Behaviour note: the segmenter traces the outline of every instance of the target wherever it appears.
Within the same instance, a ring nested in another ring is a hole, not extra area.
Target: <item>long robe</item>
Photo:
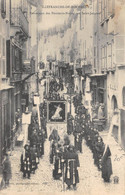
[[[62,175],[62,160],[61,162],[62,158],[62,153],[60,149],[58,150],[56,150],[54,158],[55,158],[54,166],[53,175],[54,179],[59,179]]]
[[[110,178],[110,176],[111,176],[113,172],[112,171],[112,165],[110,155],[111,157],[111,152],[109,147],[107,147],[106,151],[102,159],[102,178],[103,178],[105,182],[109,182]]]
[[[73,124],[72,119],[68,119],[67,124],[67,133],[70,135],[73,131]]]
[[[7,158],[3,163],[3,177],[5,181],[10,180],[12,176],[11,169],[11,163],[9,159]]]
[[[44,147],[45,137],[45,133],[44,135],[43,131],[42,131],[38,133],[38,145],[40,156],[44,155]]]
[[[78,157],[78,154],[77,153],[73,151],[71,152],[72,151],[68,151],[64,154],[65,164],[65,169],[64,173],[65,171],[64,182],[68,185],[73,185],[79,183],[79,176],[78,172],[77,167],[81,166],[80,165]]]

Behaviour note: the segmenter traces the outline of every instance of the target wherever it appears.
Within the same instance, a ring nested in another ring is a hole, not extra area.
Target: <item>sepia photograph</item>
[[[10,194],[14,195],[18,194],[43,194],[97,195],[125,195],[125,0],[0,0],[0,195]]]

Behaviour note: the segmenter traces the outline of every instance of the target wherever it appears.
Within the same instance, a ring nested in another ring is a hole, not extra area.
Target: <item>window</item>
[[[106,46],[102,46],[101,51],[101,65],[102,69],[106,69],[107,67],[107,47]]]
[[[102,22],[105,18],[105,0],[102,0]]]
[[[83,29],[84,27],[84,12],[83,14],[81,10],[80,17],[80,29]]]
[[[84,49],[85,53],[85,59],[86,57],[86,39],[85,42],[85,51]]]
[[[96,47],[94,47],[94,68],[96,68]]]
[[[0,76],[2,73],[2,61],[0,57]]]
[[[3,18],[3,20],[6,16],[6,0],[1,0],[1,15]]]
[[[122,95],[123,97],[123,106],[125,106],[125,87],[123,87]]]
[[[104,67],[104,47],[102,47],[101,50],[101,66],[103,70]]]
[[[2,48],[2,38],[0,34],[0,57],[2,53],[1,54]]]
[[[112,68],[112,44],[109,44],[107,47],[107,66],[108,68]]]
[[[125,63],[125,45],[124,47],[125,43],[125,36],[118,36],[120,35],[116,36],[115,40],[116,46],[116,52],[115,50],[116,56],[116,63],[120,64],[121,62],[121,64],[124,63]]]
[[[107,0],[103,0],[105,1],[105,5],[104,10],[105,19],[107,19]]]
[[[105,45],[104,50],[104,68],[107,68],[107,47]]]
[[[108,0],[108,15],[109,17],[114,15],[115,7],[115,0]]]
[[[3,46],[3,56],[5,56],[5,39],[3,37],[3,44],[2,42]]]
[[[96,47],[94,47],[94,58],[96,55]]]
[[[5,75],[5,71],[6,67],[5,60],[4,58],[2,61],[2,75],[6,76]]]

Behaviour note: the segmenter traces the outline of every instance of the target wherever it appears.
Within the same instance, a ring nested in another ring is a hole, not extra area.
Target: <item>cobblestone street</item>
[[[13,151],[11,155],[12,171],[12,178],[10,182],[10,186],[6,189],[1,190],[1,194],[5,194],[5,193],[9,194],[9,192],[41,192],[64,192],[65,189],[66,193],[70,191],[66,189],[67,188],[63,189],[62,180],[53,180],[52,173],[53,166],[49,162],[49,158],[50,144],[48,140],[45,143],[45,154],[41,160],[37,170],[36,169],[36,173],[31,175],[31,179],[23,179],[22,174],[22,172],[20,172],[20,158],[22,150],[22,147],[16,146],[14,151]],[[120,195],[124,194],[124,177],[120,178],[119,184],[114,184],[112,179],[110,183],[104,183],[101,177],[101,173],[94,164],[92,154],[90,150],[86,145],[85,141],[83,139],[83,153],[79,153],[80,166],[79,170],[80,182],[77,186],[77,192],[81,194],[100,194],[100,192],[103,192],[103,194],[110,194],[111,191],[113,195],[114,194],[120,194]],[[124,158],[118,163],[117,161],[117,167],[120,168],[120,172],[124,171],[123,166],[119,166],[124,163],[123,162]],[[72,135],[70,139],[73,139]],[[118,148],[116,144],[115,151],[117,147]],[[123,174],[120,174],[120,176],[123,176]],[[117,171],[114,172],[117,173]],[[73,192],[71,189],[70,192],[72,191]]]

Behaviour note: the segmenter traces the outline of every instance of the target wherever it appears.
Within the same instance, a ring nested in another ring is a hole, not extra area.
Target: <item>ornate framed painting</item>
[[[67,121],[67,106],[66,101],[48,101],[47,104],[47,122],[54,123],[66,123]]]

